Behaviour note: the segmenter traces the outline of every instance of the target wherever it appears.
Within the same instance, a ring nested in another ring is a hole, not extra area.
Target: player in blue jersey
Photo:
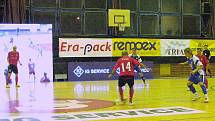
[[[28,65],[29,73],[29,79],[32,74],[34,75],[34,81],[35,79],[35,63],[31,61],[33,60],[30,58],[29,61]]]
[[[142,60],[140,56],[139,54],[138,56],[136,49],[134,49],[136,48],[132,49],[132,54],[129,54],[129,57],[133,58],[139,62],[140,63],[140,67],[144,67],[145,66],[142,62]],[[143,81],[146,86],[146,81],[144,77],[145,76],[141,77],[141,78]],[[134,68],[136,69],[134,70],[138,70],[136,68],[139,68],[137,67]]]
[[[200,98],[199,94],[196,91],[193,85],[193,84],[197,84],[200,85],[201,88],[203,93],[204,93],[205,98],[204,102],[207,103],[208,103],[209,99],[208,100],[208,95],[207,90],[204,84],[205,76],[204,70],[203,69],[203,65],[197,56],[193,55],[192,50],[190,48],[186,48],[184,51],[186,58],[187,56],[187,61],[183,63],[180,64],[189,64],[191,66],[192,70],[188,80],[187,85],[191,92],[195,95],[193,99],[191,100],[195,101]]]

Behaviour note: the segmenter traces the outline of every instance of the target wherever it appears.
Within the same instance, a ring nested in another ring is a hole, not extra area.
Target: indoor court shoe
[[[16,87],[20,87],[20,85],[16,85]]]
[[[128,105],[130,106],[134,106],[134,103],[133,102],[129,102]]]
[[[193,101],[195,101],[201,98],[200,97],[199,95],[195,95],[192,100]]]
[[[127,100],[128,99],[122,99],[124,100],[118,99],[114,101],[116,102],[115,103],[125,104]]]
[[[10,85],[6,85],[6,88],[10,88]]]

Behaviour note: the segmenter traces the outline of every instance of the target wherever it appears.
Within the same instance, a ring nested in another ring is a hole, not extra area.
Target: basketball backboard
[[[109,20],[108,24],[109,22],[108,26],[113,27],[120,27],[118,26],[130,27],[130,10],[124,9],[109,9],[108,12]]]

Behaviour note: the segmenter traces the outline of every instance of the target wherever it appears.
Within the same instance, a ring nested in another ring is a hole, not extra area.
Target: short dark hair
[[[13,46],[13,49],[17,49],[17,46]]]

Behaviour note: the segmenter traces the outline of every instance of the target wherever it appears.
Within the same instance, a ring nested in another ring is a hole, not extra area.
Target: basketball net
[[[119,31],[124,31],[125,30],[125,26],[122,24],[118,24],[118,27]]]

